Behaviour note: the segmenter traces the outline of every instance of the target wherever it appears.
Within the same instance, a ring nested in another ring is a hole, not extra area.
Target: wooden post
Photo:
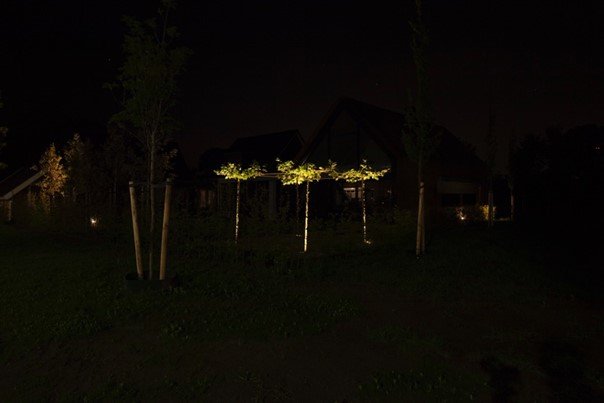
[[[424,182],[422,181],[419,185],[418,211],[418,216],[417,221],[418,219],[416,238],[416,257],[419,258],[423,252],[422,248],[423,242],[423,235],[424,227],[423,229],[424,222],[423,218],[424,214]]]
[[[163,221],[162,232],[161,253],[160,258],[160,270],[159,279],[164,280],[165,278],[167,257],[167,251],[168,235],[169,225],[170,207],[171,201],[172,181],[171,179],[167,179],[166,183],[164,205]]]
[[[134,182],[130,180],[129,185],[131,206],[131,210],[133,230],[133,234],[135,250],[137,272],[139,279],[143,279],[144,275],[143,271],[141,250],[139,230],[138,223],[138,217],[136,199],[136,194]]]

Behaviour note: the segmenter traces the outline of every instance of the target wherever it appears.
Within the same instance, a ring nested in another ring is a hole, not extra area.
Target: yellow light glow
[[[95,227],[97,225],[98,221],[98,219],[94,217],[91,217],[90,219],[90,223],[92,227]]]

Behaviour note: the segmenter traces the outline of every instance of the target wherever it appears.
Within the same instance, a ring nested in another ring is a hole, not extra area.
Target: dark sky
[[[188,163],[194,167],[198,156],[206,147],[227,146],[236,137],[295,128],[308,138],[332,103],[344,95],[401,112],[414,86],[414,73],[410,56],[407,20],[413,17],[412,0],[394,2],[338,0],[181,1],[173,22],[180,28],[182,43],[195,51],[182,82],[182,92],[177,112],[184,125],[177,137]],[[585,123],[604,124],[604,31],[604,8],[601,1],[555,1],[537,2],[426,0],[425,11],[431,33],[430,68],[431,89],[437,122],[482,151],[488,116],[488,83],[492,82],[496,129],[501,145],[501,169],[509,136],[543,132],[548,125],[566,128]],[[5,158],[12,166],[36,161],[43,147],[53,141],[62,143],[75,132],[101,140],[106,122],[116,107],[111,95],[101,86],[114,78],[122,59],[121,44],[124,31],[120,16],[125,14],[143,17],[154,15],[153,1],[60,1],[4,0],[0,6],[0,89],[5,106],[0,112],[0,122],[9,127],[9,148]]]

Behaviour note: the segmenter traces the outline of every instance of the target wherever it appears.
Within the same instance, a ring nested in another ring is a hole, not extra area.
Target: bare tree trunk
[[[417,226],[416,239],[416,257],[419,258],[423,251],[422,244],[424,243],[422,242],[424,227],[423,229],[424,201],[424,182],[420,180],[419,185],[418,210]]]
[[[425,200],[423,196],[422,197],[422,222],[421,227],[422,231],[421,236],[421,253],[424,254],[426,250],[425,244],[426,232],[425,215],[426,217],[425,210]]]
[[[362,211],[363,233],[363,242],[367,244],[368,243],[367,236],[367,226],[366,209],[366,205],[365,186],[365,182],[361,180],[361,191],[362,195],[361,201],[362,207]]]
[[[152,279],[153,269],[153,260],[154,238],[154,231],[155,209],[154,180],[155,158],[155,149],[154,140],[152,140],[151,143],[149,171],[148,183],[149,195],[149,210],[150,208],[149,217],[150,221],[149,226],[149,246],[148,255],[149,279]]]
[[[296,184],[296,207],[295,226],[295,232],[297,236],[299,233],[299,220],[300,212],[299,193],[299,184]]]
[[[236,203],[235,224],[235,243],[238,243],[239,223],[240,199],[240,181],[238,178],[236,186]]]
[[[493,188],[492,179],[489,186],[488,199],[488,227],[491,228],[493,227],[494,216],[493,195]]]
[[[308,180],[306,183],[306,199],[305,214],[304,235],[304,252],[308,251],[307,250],[308,236],[308,232],[309,210],[309,189],[310,183]]]
[[[514,198],[513,187],[510,191],[510,221],[514,222],[515,210],[514,212],[515,208]]]

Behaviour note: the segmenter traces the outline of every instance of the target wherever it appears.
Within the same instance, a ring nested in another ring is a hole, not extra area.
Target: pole
[[[164,205],[163,221],[162,230],[161,252],[160,259],[160,269],[159,280],[165,280],[167,256],[168,230],[169,231],[170,206],[171,202],[172,182],[172,179],[167,179],[166,183]]]
[[[240,200],[240,184],[241,180],[237,179],[236,192],[236,207],[235,228],[235,243],[239,242],[238,241],[239,225],[239,220]]]
[[[365,184],[364,180],[362,181],[361,182],[361,196],[362,210],[363,232],[363,242],[367,244],[368,243],[366,225],[367,227],[366,221],[367,223],[366,216],[366,201],[365,188]]]
[[[129,185],[131,206],[131,210],[134,242],[135,250],[136,263],[137,271],[139,279],[143,279],[144,275],[143,272],[140,239],[138,223],[138,215],[137,210],[136,199],[135,186],[133,181],[129,181]]]
[[[306,181],[306,196],[305,217],[304,238],[304,252],[308,251],[307,250],[308,236],[308,230],[309,208],[309,191],[310,181]]]
[[[423,223],[424,195],[424,183],[422,180],[419,185],[418,211],[418,218],[416,238],[416,257],[418,258],[421,256],[422,252]]]

